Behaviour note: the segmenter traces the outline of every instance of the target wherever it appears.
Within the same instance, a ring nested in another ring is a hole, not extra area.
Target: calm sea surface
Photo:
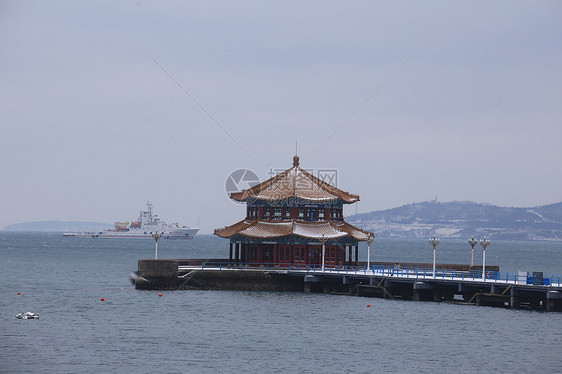
[[[284,372],[331,373],[357,372],[436,373],[490,371],[526,373],[562,373],[562,313],[546,313],[424,302],[393,301],[321,294],[217,291],[178,291],[170,292],[136,291],[128,281],[128,274],[136,269],[138,259],[154,257],[154,242],[138,240],[63,238],[59,233],[0,233],[0,373],[168,373],[191,372],[213,373],[250,371],[255,372]],[[499,265],[502,271],[543,271],[546,275],[562,275],[562,243],[534,242],[492,242],[486,253],[486,263]],[[211,236],[200,235],[191,241],[160,241],[159,258],[223,258],[228,256],[228,241]],[[373,261],[432,261],[432,249],[426,241],[376,240],[371,252]],[[464,241],[443,241],[437,248],[437,263],[470,263],[470,246]],[[14,315],[25,310],[40,314],[40,320],[17,320]],[[475,263],[481,263],[482,250],[475,250]]]

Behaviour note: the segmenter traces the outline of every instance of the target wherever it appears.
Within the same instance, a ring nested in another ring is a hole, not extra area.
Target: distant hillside
[[[55,232],[71,232],[94,231],[102,231],[113,227],[113,225],[97,222],[74,222],[52,221],[40,221],[38,222],[31,222],[9,225],[4,228],[5,231],[32,231]]]
[[[469,238],[473,235],[478,238],[485,235],[490,238],[502,240],[562,240],[562,203],[528,208],[511,208],[471,202],[452,202],[444,203],[434,201],[428,202],[414,203],[391,209],[353,215],[345,219],[356,226],[375,232],[376,237],[419,238],[427,238],[435,234],[441,237],[458,238]]]

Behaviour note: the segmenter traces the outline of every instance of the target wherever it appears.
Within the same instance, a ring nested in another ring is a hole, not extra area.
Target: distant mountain
[[[94,231],[103,231],[107,229],[113,228],[113,225],[97,222],[74,222],[52,221],[40,221],[38,222],[31,222],[15,224],[7,226],[3,229],[6,231],[32,231],[55,232],[71,232]]]
[[[493,205],[470,202],[450,202],[444,203],[432,201],[410,204],[391,209],[353,215],[346,218],[348,222],[357,226],[374,232],[377,237],[418,238],[427,238],[433,235],[452,238],[469,238],[474,235],[477,239],[485,235],[489,238],[501,240],[562,240],[562,203],[528,208],[521,208],[501,207]]]

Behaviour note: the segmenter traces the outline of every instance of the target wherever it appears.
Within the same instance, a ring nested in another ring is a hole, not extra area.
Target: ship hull
[[[121,233],[117,233],[105,232],[97,237],[102,238],[114,238],[145,239],[153,239],[152,233],[149,232],[145,234],[144,232],[138,233],[131,232]],[[176,233],[167,233],[163,232],[160,239],[190,240],[193,239],[198,230],[190,230],[186,232]]]
[[[137,232],[127,231],[129,232],[96,232],[74,233],[64,233],[63,236],[66,237],[99,238],[114,239],[153,239],[152,233],[143,231]],[[159,234],[163,234],[160,239],[185,240],[192,240],[198,231],[198,229],[190,229],[185,231],[177,232],[170,232],[168,233],[159,231]]]

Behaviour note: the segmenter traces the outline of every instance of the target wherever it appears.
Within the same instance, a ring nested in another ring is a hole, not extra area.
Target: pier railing
[[[179,262],[179,270],[197,269],[232,270],[249,270],[284,271],[328,274],[356,274],[405,278],[434,279],[460,280],[490,282],[525,285],[546,286],[562,286],[562,275],[539,276],[535,273],[487,271],[483,275],[482,270],[473,270],[463,271],[452,269],[437,268],[434,275],[432,267],[408,267],[381,265],[362,266],[340,265],[326,265],[323,272],[321,264],[287,264],[265,263],[250,263],[227,261],[207,261],[201,260],[200,264]]]

